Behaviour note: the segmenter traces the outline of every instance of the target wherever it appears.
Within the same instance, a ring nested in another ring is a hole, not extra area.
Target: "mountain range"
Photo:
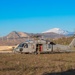
[[[6,38],[11,39],[16,38],[14,39],[22,38],[26,38],[30,37],[34,35],[40,35],[46,38],[58,38],[66,36],[71,36],[75,33],[71,32],[68,31],[64,30],[63,30],[59,28],[55,28],[48,30],[41,33],[36,34],[32,33],[21,32],[13,31],[7,35],[3,37]]]
[[[64,37],[67,36],[65,37],[72,36],[75,34],[72,32],[68,32],[70,31],[63,30],[59,28],[54,28],[49,30],[48,30],[41,33],[33,34],[35,33],[29,33],[23,32],[13,31],[11,32],[7,35],[3,37],[0,37],[0,45],[13,45],[23,42],[29,38],[31,38],[35,36],[39,36],[39,35],[43,37],[44,38],[53,38],[51,39]]]

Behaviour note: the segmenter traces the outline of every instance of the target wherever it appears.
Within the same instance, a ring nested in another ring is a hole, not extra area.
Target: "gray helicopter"
[[[75,52],[75,50],[73,50],[73,47],[75,47],[75,37],[69,45],[64,45],[56,44],[52,42],[41,39],[42,40],[28,40],[24,42],[19,44],[14,50],[14,52],[25,53],[34,53],[38,54],[41,53],[45,53],[58,52]]]

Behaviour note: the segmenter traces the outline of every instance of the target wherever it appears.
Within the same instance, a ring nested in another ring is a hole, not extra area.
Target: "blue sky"
[[[75,0],[1,0],[0,3],[0,36],[6,35],[12,31],[20,31],[32,33],[39,33],[47,30],[53,28],[57,28],[55,27],[70,31],[74,31],[75,29]]]

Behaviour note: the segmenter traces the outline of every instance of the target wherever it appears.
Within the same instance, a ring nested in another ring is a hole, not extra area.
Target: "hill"
[[[25,41],[27,39],[29,38],[27,37],[31,36],[27,33],[23,32],[12,31],[14,32],[12,32],[5,36],[0,38],[0,45],[15,45]]]
[[[30,36],[26,33],[24,32],[18,32],[14,31],[10,33],[6,36],[5,37],[9,39],[18,38],[26,38]]]

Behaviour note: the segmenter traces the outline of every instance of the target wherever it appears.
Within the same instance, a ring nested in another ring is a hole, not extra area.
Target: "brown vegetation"
[[[27,40],[29,38],[21,38],[17,39],[7,39],[9,40],[5,39],[4,40],[0,39],[0,46],[4,46],[2,45],[7,46],[16,45]],[[70,43],[73,39],[75,37],[63,37],[61,38],[55,39],[49,38],[51,39],[47,39],[54,42],[57,44],[62,44],[66,45],[70,44]],[[34,38],[35,38],[35,37],[34,36]]]
[[[22,38],[18,39],[7,39],[9,40],[5,39],[4,40],[0,39],[0,46],[11,46],[16,45],[20,43],[25,41],[27,39],[25,38]]]
[[[1,58],[0,63],[0,75],[61,75],[61,72],[65,74],[62,75],[74,75],[75,73],[75,69],[74,71],[75,67],[75,53],[63,53],[61,54],[42,54],[38,55],[30,54],[0,54],[0,60]],[[68,70],[70,71],[67,71]]]
[[[66,45],[70,44],[74,37],[63,37],[61,38],[60,38],[52,40],[54,42],[58,44],[61,44]]]

